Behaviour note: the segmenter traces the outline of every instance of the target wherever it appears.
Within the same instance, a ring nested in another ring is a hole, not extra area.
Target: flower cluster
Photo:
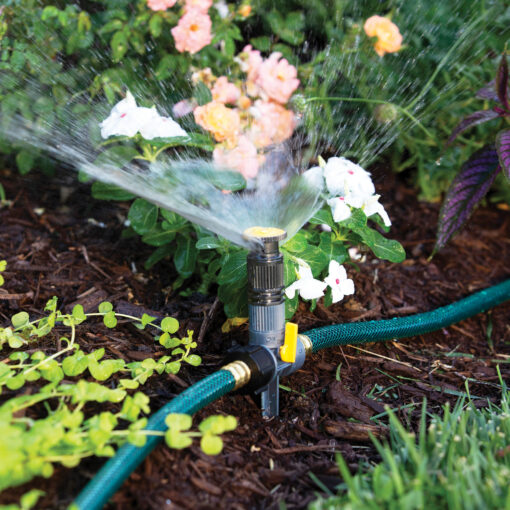
[[[355,290],[353,280],[348,278],[345,268],[333,259],[329,264],[329,274],[323,281],[315,279],[310,268],[306,266],[300,266],[297,272],[298,279],[285,290],[286,295],[291,299],[294,297],[297,290],[301,297],[308,300],[318,299],[324,295],[325,289],[330,286],[332,294],[332,302],[335,303],[343,299],[345,296],[354,294]]]
[[[398,51],[401,49],[403,37],[400,33],[399,29],[389,18],[375,15],[367,19],[364,25],[364,30],[368,37],[378,37],[374,47],[377,54],[382,57],[387,53],[393,53]]]
[[[212,34],[211,32],[212,23],[208,13],[209,9],[212,5],[212,0],[185,0],[184,5],[183,14],[178,23],[171,31],[174,38],[177,51],[182,52],[196,53],[212,42]],[[147,0],[147,4],[149,8],[155,11],[162,11],[172,7],[177,3],[177,0]]]
[[[174,137],[187,136],[187,134],[172,118],[160,116],[155,107],[149,108],[137,106],[136,102],[132,94],[128,91],[125,98],[115,105],[111,111],[110,115],[100,124],[102,138],[105,139],[111,136],[122,136],[133,137],[139,132],[144,139],[149,140],[156,138],[170,138]]]
[[[209,68],[194,74],[193,81],[204,83],[211,91],[212,101],[194,108],[195,121],[204,129],[212,134],[218,144],[213,153],[215,163],[237,170],[248,180],[256,177],[260,166],[264,161],[263,150],[272,145],[281,143],[291,137],[296,125],[296,118],[293,112],[284,107],[300,84],[296,69],[277,51],[264,60],[259,51],[253,50],[251,46],[247,46],[235,59],[246,78],[233,83],[225,76],[217,77],[213,76]]]
[[[391,225],[390,219],[379,200],[380,196],[375,193],[375,188],[369,173],[360,166],[343,157],[333,157],[321,166],[311,168],[303,174],[303,178],[310,184],[318,188],[327,190],[330,198],[326,201],[331,208],[334,221],[338,222],[348,219],[351,215],[351,208],[362,209],[368,218],[377,213],[387,227]]]

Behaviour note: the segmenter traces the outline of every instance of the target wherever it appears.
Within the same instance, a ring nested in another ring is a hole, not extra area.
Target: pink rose
[[[245,136],[241,136],[236,147],[230,150],[226,150],[221,147],[215,148],[213,152],[213,159],[216,164],[220,166],[224,166],[238,171],[247,179],[251,179],[256,177],[258,172],[259,166],[264,160],[263,156],[259,156],[255,145]]]
[[[221,102],[222,103],[235,104],[241,96],[240,90],[233,84],[228,81],[227,77],[221,75],[216,81],[211,91],[212,93],[213,101]]]
[[[256,82],[261,88],[264,93],[271,99],[283,104],[287,103],[293,93],[298,87],[301,82],[297,78],[297,71],[295,67],[289,64],[287,60],[281,57],[281,53],[275,52],[260,65]]]
[[[213,2],[212,0],[186,0],[184,8],[186,13],[190,10],[196,9],[205,14],[207,13]]]
[[[195,105],[190,101],[186,99],[184,99],[175,104],[174,105],[172,109],[173,116],[176,118],[179,118],[189,114],[193,112]]]
[[[147,0],[147,3],[148,7],[154,11],[163,11],[174,6],[176,2],[176,0]]]
[[[296,125],[296,121],[294,113],[290,110],[288,110],[278,103],[257,100],[250,111],[255,119],[250,130],[250,137],[257,147],[264,147],[273,144],[281,143],[291,137]]]
[[[171,31],[175,41],[176,49],[181,53],[186,51],[192,54],[196,53],[206,46],[211,43],[212,38],[211,33],[211,28],[212,24],[209,16],[197,9],[190,9],[183,15],[176,26]]]

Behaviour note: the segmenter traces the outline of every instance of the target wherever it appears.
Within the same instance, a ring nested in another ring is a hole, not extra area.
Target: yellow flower
[[[239,13],[242,17],[247,17],[250,15],[252,8],[250,5],[244,5],[240,7],[238,11]]]
[[[377,54],[382,57],[387,53],[391,53],[399,51],[401,48],[403,39],[398,27],[388,18],[375,15],[366,20],[364,27],[365,33],[370,37],[378,37],[374,47]]]
[[[227,107],[222,103],[216,101],[212,101],[202,106],[198,106],[194,111],[195,121],[204,129],[212,133],[217,142],[227,141],[233,144],[239,135],[240,125],[240,119],[238,111]]]

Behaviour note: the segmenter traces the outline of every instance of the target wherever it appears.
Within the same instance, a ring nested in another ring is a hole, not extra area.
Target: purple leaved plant
[[[437,236],[434,253],[443,248],[446,244],[462,227],[466,222],[474,208],[486,194],[499,172],[503,170],[506,177],[510,180],[510,129],[504,129],[497,134],[496,143],[487,145],[470,156],[457,175],[448,189],[440,212]],[[474,112],[466,117],[456,126],[448,140],[447,144],[451,144],[459,134],[476,125],[498,118],[510,118],[509,89],[509,75],[508,62],[504,54],[498,68],[496,79],[477,92],[477,97],[498,103],[492,109]]]

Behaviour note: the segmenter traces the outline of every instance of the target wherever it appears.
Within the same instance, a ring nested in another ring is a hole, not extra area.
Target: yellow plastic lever
[[[286,322],[285,333],[284,345],[280,347],[280,357],[282,361],[290,363],[294,363],[296,359],[297,343],[298,329],[298,325],[294,323]]]

